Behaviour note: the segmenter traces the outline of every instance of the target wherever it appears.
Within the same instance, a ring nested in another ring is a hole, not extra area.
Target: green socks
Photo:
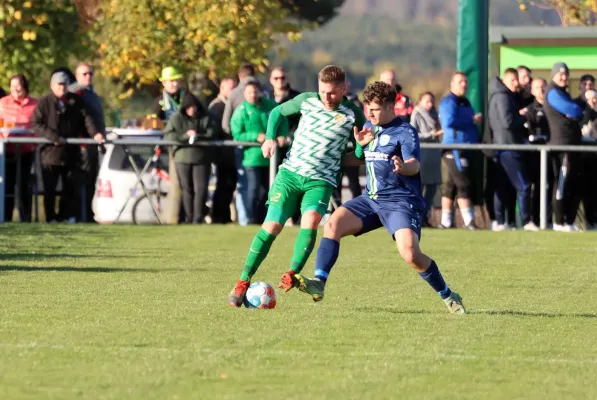
[[[270,234],[261,228],[252,241],[251,245],[240,279],[244,281],[250,280],[266,257],[276,236]],[[293,255],[291,263],[291,269],[296,272],[300,273],[312,252],[315,244],[317,234],[317,230],[313,229],[300,229],[298,236],[295,242]]]
[[[295,242],[293,256],[291,262],[291,268],[294,272],[299,273],[301,272],[308,259],[312,252],[316,241],[317,230],[313,229],[300,229],[298,236]]]
[[[270,249],[272,244],[276,238],[276,236],[270,234],[261,228],[252,241],[251,245],[240,279],[247,282],[257,271],[260,265],[266,257]]]

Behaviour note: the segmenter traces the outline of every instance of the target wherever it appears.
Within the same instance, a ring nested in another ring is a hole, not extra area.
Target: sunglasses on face
[[[276,76],[278,77],[273,77],[273,80],[286,80],[286,77],[284,76]]]
[[[91,71],[87,71],[89,72],[83,72],[82,75],[85,76],[92,76],[95,74]]]

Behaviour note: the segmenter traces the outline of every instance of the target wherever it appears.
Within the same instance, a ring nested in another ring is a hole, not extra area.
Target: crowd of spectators
[[[239,69],[237,77],[225,77],[218,81],[219,93],[207,102],[201,100],[181,85],[184,76],[174,67],[164,67],[160,81],[163,87],[148,115],[163,121],[165,138],[181,143],[170,149],[182,195],[181,223],[233,223],[230,204],[234,203],[236,221],[241,225],[263,223],[269,183],[269,161],[262,156],[259,147],[236,147],[208,148],[188,145],[197,140],[223,139],[260,143],[264,141],[269,111],[301,93],[291,86],[284,67],[272,68],[267,86],[257,79],[254,65],[246,64]],[[396,87],[395,115],[411,122],[423,143],[481,143],[529,145],[543,144],[578,145],[597,137],[597,95],[594,76],[584,75],[580,81],[580,97],[572,99],[568,90],[570,72],[563,62],[553,66],[550,83],[540,78],[533,79],[531,70],[524,66],[507,69],[502,76],[492,78],[486,117],[474,109],[466,97],[468,78],[459,71],[452,76],[449,94],[437,102],[433,92],[421,93],[416,103],[403,92],[393,70],[383,71],[378,79]],[[40,169],[43,182],[45,215],[48,222],[94,220],[91,206],[106,127],[101,102],[93,87],[93,68],[82,62],[73,73],[62,67],[51,74],[49,93],[39,99],[30,98],[26,76],[16,75],[9,79],[10,93],[0,99],[0,119],[7,128],[28,128],[53,143],[41,146]],[[465,227],[475,230],[475,195],[478,171],[485,169],[483,204],[493,230],[502,231],[519,227],[528,231],[539,230],[540,186],[539,153],[530,151],[486,151],[423,149],[421,153],[421,176],[426,208],[425,227],[454,228],[454,212],[457,205]],[[597,228],[597,191],[591,181],[590,171],[597,166],[597,153],[550,152],[548,181],[548,220],[554,230],[571,232],[580,230],[575,223],[579,206],[582,201],[587,229]],[[5,214],[9,220],[17,209],[20,221],[31,221],[31,183],[28,173],[34,164],[35,144],[6,147],[6,191]],[[299,116],[288,119],[279,129],[277,165],[282,162],[292,143],[299,121]],[[356,197],[362,192],[359,167],[344,167],[349,196]],[[65,146],[64,139],[90,137],[98,141],[96,146]],[[212,165],[215,169],[216,184],[209,209],[206,205]],[[441,196],[441,218],[434,225],[430,218],[433,206]],[[358,107],[364,107],[348,81],[346,97]],[[342,191],[340,187],[333,196],[333,207],[342,203]],[[62,187],[59,205],[55,204],[55,190],[59,179]],[[296,223],[300,215],[289,218],[288,224]],[[479,126],[484,123],[486,131],[480,134]]]

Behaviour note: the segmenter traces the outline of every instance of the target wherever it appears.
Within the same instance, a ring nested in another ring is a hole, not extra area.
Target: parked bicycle
[[[134,224],[162,224],[165,219],[163,213],[165,209],[167,193],[165,187],[169,186],[171,180],[169,174],[160,161],[160,157],[163,151],[160,146],[156,146],[151,161],[151,172],[150,185],[151,189],[146,189],[146,193],[144,193],[139,197],[135,201],[132,208],[132,219]],[[156,218],[152,220],[147,220],[147,215],[152,215]]]

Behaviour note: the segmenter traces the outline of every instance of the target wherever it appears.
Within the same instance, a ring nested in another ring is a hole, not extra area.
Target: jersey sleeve
[[[416,131],[412,126],[407,126],[409,127],[403,128],[398,140],[401,146],[401,154],[403,161],[406,161],[414,158],[420,162],[420,144],[418,135]]]
[[[356,143],[355,145],[355,149],[354,154],[358,159],[363,160],[364,158],[364,150],[362,146],[360,144]]]
[[[349,106],[353,111],[355,115],[355,126],[360,130],[362,130],[364,125],[367,121],[363,111],[362,109],[351,103],[349,103]]]
[[[277,130],[285,117],[295,115],[300,113],[302,104],[308,98],[316,97],[318,95],[312,92],[308,92],[299,95],[292,99],[275,107],[271,112],[268,121],[266,136],[266,140],[273,140],[277,135]]]

